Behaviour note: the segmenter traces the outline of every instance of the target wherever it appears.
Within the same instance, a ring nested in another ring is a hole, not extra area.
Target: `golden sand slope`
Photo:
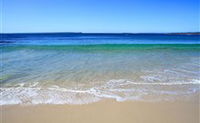
[[[200,123],[199,114],[199,102],[158,102],[118,102],[111,100],[106,100],[92,104],[78,105],[46,105],[24,106],[1,106],[1,123]]]

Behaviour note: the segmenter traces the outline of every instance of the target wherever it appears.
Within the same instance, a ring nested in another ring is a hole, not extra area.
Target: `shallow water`
[[[2,69],[0,72],[1,77],[0,100],[0,105],[11,104],[81,104],[95,102],[107,98],[115,99],[118,101],[132,100],[153,101],[158,101],[162,100],[171,101],[179,99],[189,100],[191,96],[193,96],[199,93],[200,77],[199,79],[200,61],[200,52],[199,38],[190,36],[161,36],[163,35],[138,36],[108,35],[104,36],[92,35],[78,35],[74,36],[61,34],[41,35],[37,34],[27,35],[4,35],[4,40],[10,42],[1,44],[1,63]]]

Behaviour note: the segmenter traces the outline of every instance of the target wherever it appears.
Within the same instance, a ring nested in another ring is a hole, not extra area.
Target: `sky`
[[[6,33],[12,33],[35,32],[80,32],[119,33],[123,32],[136,33],[156,33],[163,32],[200,32],[199,26],[200,22],[199,18],[200,16],[199,6],[200,6],[199,0],[1,0],[1,16],[0,18],[1,22],[0,26],[1,32]]]

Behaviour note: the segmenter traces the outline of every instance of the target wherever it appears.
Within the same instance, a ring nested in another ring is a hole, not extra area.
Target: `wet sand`
[[[133,101],[121,102],[117,102],[113,100],[105,100],[91,104],[77,105],[25,105],[1,106],[1,123],[200,123],[199,114],[200,108],[199,104],[199,100],[197,101],[185,102],[179,101],[181,102],[142,102]]]

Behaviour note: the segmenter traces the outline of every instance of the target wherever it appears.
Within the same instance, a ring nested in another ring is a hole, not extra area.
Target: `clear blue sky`
[[[200,21],[199,18],[200,14],[199,7],[199,0],[1,0],[1,31],[6,33],[21,32],[193,32],[199,31],[199,25]]]

